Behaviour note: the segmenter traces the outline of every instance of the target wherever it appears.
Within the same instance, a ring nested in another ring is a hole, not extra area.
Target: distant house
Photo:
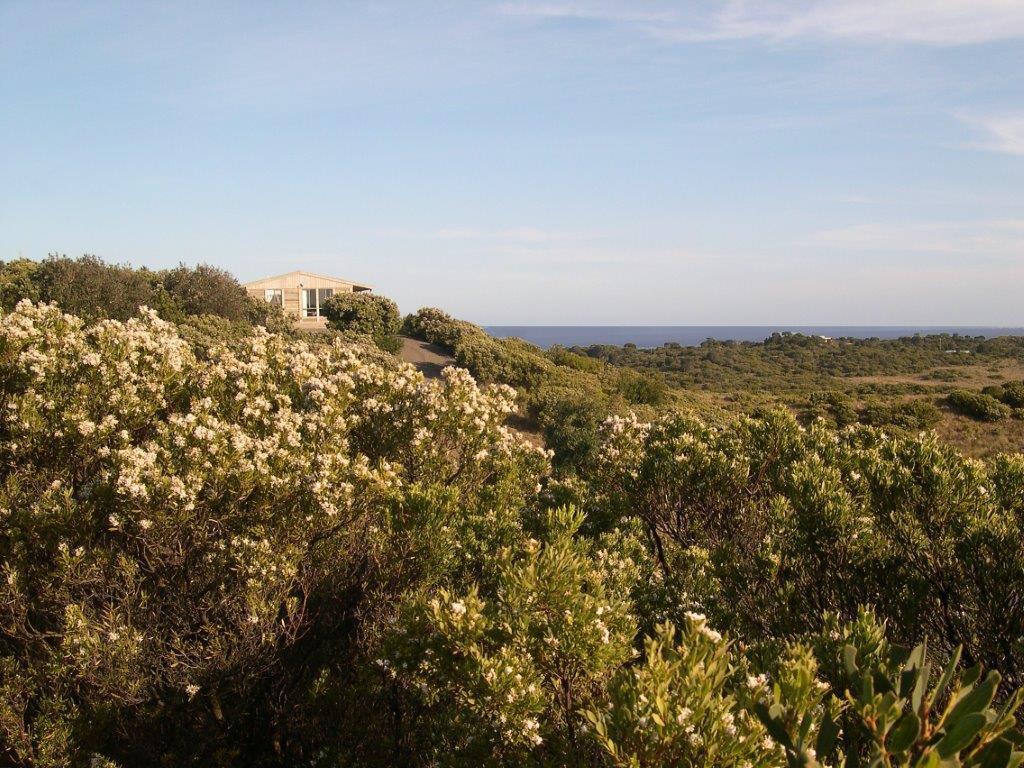
[[[250,296],[281,306],[285,313],[294,317],[299,328],[319,329],[326,325],[326,320],[321,314],[321,306],[336,293],[347,293],[368,291],[372,290],[371,286],[350,281],[302,271],[295,271],[284,274],[260,279],[243,284]]]

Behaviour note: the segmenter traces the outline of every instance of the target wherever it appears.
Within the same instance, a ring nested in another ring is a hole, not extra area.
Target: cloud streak
[[[976,148],[1018,156],[1024,156],[1024,113],[1011,113],[998,115],[978,116],[961,116],[962,121],[977,128],[985,138],[971,145]]]
[[[805,240],[806,245],[839,249],[843,251],[958,256],[1015,260],[1024,263],[1024,220],[1018,219],[956,222],[924,222],[901,224],[864,224],[816,232]]]
[[[946,46],[978,44],[1004,40],[1024,38],[1024,3],[1012,0],[725,0],[710,10],[676,10],[667,3],[644,2],[640,0],[553,2],[524,1],[499,5],[499,12],[507,16],[530,17],[542,20],[573,19],[628,25],[662,40],[691,43],[758,39],[769,41],[806,40],[818,41],[841,40],[864,43],[893,42]]]

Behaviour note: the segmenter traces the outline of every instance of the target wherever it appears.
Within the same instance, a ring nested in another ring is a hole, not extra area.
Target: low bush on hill
[[[395,354],[400,348],[398,333],[403,323],[396,303],[386,297],[366,292],[338,293],[327,300],[320,310],[327,319],[330,328],[344,332],[368,335],[379,347]]]
[[[960,414],[984,421],[999,421],[1012,415],[1012,409],[1008,406],[990,395],[978,392],[973,392],[968,390],[958,389],[949,394],[947,398],[947,403],[951,409]]]
[[[864,408],[859,415],[859,419],[862,423],[875,426],[889,426],[901,429],[918,431],[932,428],[942,419],[942,413],[936,405],[928,400],[920,399],[890,403],[871,403]]]

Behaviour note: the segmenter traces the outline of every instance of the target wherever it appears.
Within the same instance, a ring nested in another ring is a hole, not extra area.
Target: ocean
[[[629,343],[642,347],[657,347],[667,343],[676,343],[686,346],[696,346],[708,339],[760,342],[777,332],[787,332],[834,337],[893,339],[918,334],[924,335],[944,333],[988,337],[1009,335],[1024,336],[1024,327],[926,326],[484,326],[487,332],[499,338],[518,337],[544,348],[554,345],[587,347],[602,344],[620,346]]]

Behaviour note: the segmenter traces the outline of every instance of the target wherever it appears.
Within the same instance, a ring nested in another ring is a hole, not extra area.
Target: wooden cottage
[[[336,293],[347,293],[373,290],[370,286],[346,280],[303,271],[294,271],[285,274],[260,279],[243,284],[250,296],[282,306],[285,313],[294,317],[298,327],[313,329],[325,327],[326,323],[320,312],[321,305]]]

